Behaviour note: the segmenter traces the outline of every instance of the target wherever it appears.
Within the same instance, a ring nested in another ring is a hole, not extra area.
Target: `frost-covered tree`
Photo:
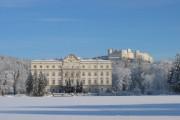
[[[169,88],[167,83],[168,79],[168,71],[171,69],[172,65],[172,61],[170,60],[162,60],[162,61],[155,63],[151,66],[151,72],[154,76],[152,80],[152,82],[151,91],[155,94],[168,94],[169,92]]]
[[[141,61],[129,61],[120,60],[113,62],[113,89],[117,91],[117,92],[121,92],[123,91],[127,92],[131,94],[167,94],[169,89],[168,86],[167,81],[168,77],[167,79],[168,72],[172,65],[172,61],[168,60],[164,60],[152,63],[148,63]]]
[[[138,64],[137,66],[132,68],[132,75],[131,73],[132,77],[131,75],[132,79],[132,83],[130,87],[132,89],[130,90],[136,92],[138,94],[144,94],[145,90],[145,79],[143,77],[144,73],[143,68],[143,64]]]
[[[132,70],[132,87],[134,87],[137,92],[139,90],[141,94],[164,94],[168,93],[168,89],[167,80],[168,70],[171,68],[172,62],[167,60],[162,60],[164,61],[161,61],[153,63],[142,63],[141,66],[134,66]]]
[[[131,70],[128,68],[126,63],[128,62],[120,61],[115,61],[117,62],[113,63],[113,74],[112,72],[113,76],[113,90],[116,92],[125,91],[129,90],[129,87],[131,83]]]
[[[11,57],[4,56],[0,56],[0,88],[1,86],[0,91],[1,93],[2,89],[5,89],[6,93],[7,94],[11,94],[24,93],[25,91],[25,82],[27,78],[28,74],[29,67],[30,65],[30,61],[26,60],[19,59]],[[1,87],[3,86],[3,82],[5,79],[5,75],[6,77],[6,87]]]
[[[180,54],[177,54],[176,56],[176,60],[175,60],[172,68],[169,74],[169,81],[168,81],[170,85],[174,92],[175,90],[176,93],[180,93]]]
[[[13,92],[15,96],[17,93],[17,85],[19,80],[20,74],[19,70],[16,72],[17,71],[13,72],[13,80],[14,78],[13,87]]]

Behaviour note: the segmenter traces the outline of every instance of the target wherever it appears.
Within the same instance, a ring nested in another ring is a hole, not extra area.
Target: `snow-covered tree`
[[[168,72],[172,65],[172,61],[168,60],[164,60],[157,62],[152,63],[148,63],[140,61],[131,61],[129,62],[127,61],[120,60],[113,63],[113,86],[114,90],[119,91],[117,92],[126,91],[131,94],[167,94],[169,89],[167,83],[167,78]]]
[[[128,62],[120,61],[115,61],[117,62],[113,63],[113,90],[117,92],[122,91],[126,91],[128,90],[131,83],[131,70],[128,68],[126,63]]]
[[[30,61],[26,60],[23,60],[11,57],[4,56],[0,56],[0,92],[5,90],[2,89],[5,89],[6,93],[4,94],[11,94],[24,93],[25,91],[25,82],[28,75],[28,71],[30,67]],[[2,87],[5,79],[6,79],[6,83],[5,87]]]
[[[163,60],[161,61],[156,63],[151,66],[151,69],[152,73],[154,76],[152,84],[151,91],[153,91],[154,94],[165,94],[169,93],[169,88],[167,83],[168,79],[168,71],[171,69],[172,65],[172,61],[170,60]]]
[[[176,60],[175,60],[172,68],[169,74],[169,81],[168,81],[172,88],[175,92],[180,93],[180,54],[177,54],[176,56]]]
[[[13,80],[14,78],[13,87],[13,92],[15,96],[17,93],[17,85],[19,80],[20,74],[19,70],[16,72],[17,71],[13,72]]]
[[[131,73],[132,77],[131,75],[132,79],[132,83],[130,87],[132,92],[133,91],[134,91],[138,94],[144,94],[145,90],[145,81],[143,77],[142,76],[144,75],[143,64],[138,64],[137,66],[132,68],[132,75]]]

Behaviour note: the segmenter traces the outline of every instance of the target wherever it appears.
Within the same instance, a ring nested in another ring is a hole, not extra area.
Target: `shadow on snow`
[[[39,115],[69,115],[88,116],[180,116],[180,104],[142,104],[138,105],[88,105],[70,106],[30,106],[22,107],[20,108],[25,108],[25,110],[18,110],[4,111],[0,111],[0,114],[20,114]],[[27,110],[27,109],[31,109],[32,110]],[[42,109],[40,110],[37,109]]]

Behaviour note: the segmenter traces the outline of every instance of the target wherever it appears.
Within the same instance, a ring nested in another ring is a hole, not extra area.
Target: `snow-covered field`
[[[0,97],[0,120],[102,120],[100,119],[107,120],[180,120],[180,96],[116,96],[107,96],[103,97],[97,96],[84,96],[62,97],[44,97],[40,98],[32,97],[27,97]]]

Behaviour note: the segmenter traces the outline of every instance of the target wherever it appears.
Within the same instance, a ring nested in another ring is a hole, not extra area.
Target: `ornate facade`
[[[54,86],[65,86],[67,81],[70,80],[72,85],[76,86],[77,82],[77,81],[83,83],[83,87],[84,91],[89,92],[105,91],[109,89],[111,89],[112,83],[112,65],[111,61],[107,60],[93,59],[81,59],[72,54],[68,56],[61,60],[33,60],[31,64],[31,68],[32,74],[36,71],[37,71],[37,73],[41,72],[45,74],[48,80],[48,84],[49,88],[57,88],[59,88]]]

